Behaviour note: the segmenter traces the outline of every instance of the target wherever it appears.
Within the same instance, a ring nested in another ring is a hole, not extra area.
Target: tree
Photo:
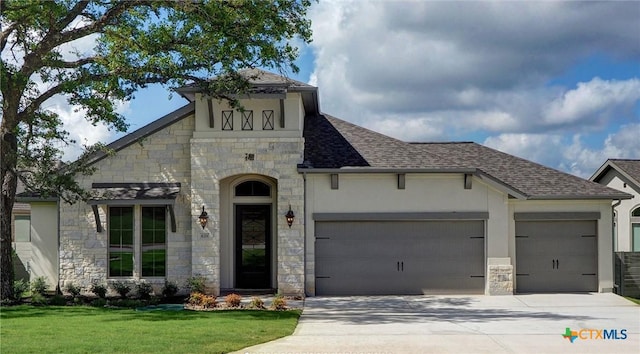
[[[18,178],[31,190],[45,196],[56,196],[71,204],[87,196],[74,181],[74,175],[92,172],[86,163],[88,154],[103,146],[90,146],[78,160],[53,173],[53,169],[61,158],[60,144],[75,144],[64,129],[60,117],[46,108],[46,102],[54,97],[64,96],[68,103],[84,110],[86,119],[93,124],[104,123],[111,129],[126,131],[127,125],[124,118],[115,111],[116,102],[131,100],[135,92],[151,84],[159,83],[169,88],[190,84],[197,85],[210,95],[219,98],[248,89],[247,78],[238,73],[241,68],[268,67],[282,72],[299,70],[294,63],[298,53],[291,40],[310,42],[310,22],[305,18],[310,0],[247,0],[119,1],[101,0],[85,1],[71,0],[39,1],[32,0],[4,1],[0,5],[2,31],[0,35],[2,120],[0,128],[1,236],[1,299],[12,297],[13,269],[11,257],[11,212],[14,203]],[[96,45],[87,54],[74,49],[74,42],[91,40]]]

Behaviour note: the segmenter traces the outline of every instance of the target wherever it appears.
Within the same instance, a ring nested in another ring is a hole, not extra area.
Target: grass
[[[639,305],[640,305],[640,300],[639,298],[627,297],[625,295],[625,298]]]
[[[258,311],[248,310],[203,312],[185,311],[156,311],[142,312],[131,310],[96,308],[82,306],[74,307],[35,307],[23,305],[14,307],[1,307],[0,312],[0,352],[5,353],[167,353],[225,353],[292,334],[301,311]]]

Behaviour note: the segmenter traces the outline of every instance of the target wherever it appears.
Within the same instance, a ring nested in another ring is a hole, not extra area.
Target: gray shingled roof
[[[279,75],[263,70],[256,68],[251,69],[245,69],[239,70],[239,73],[246,78],[248,78],[249,83],[253,85],[263,86],[274,86],[281,85],[294,88],[297,87],[315,88],[315,87],[299,81],[291,79],[287,77]]]
[[[629,198],[629,195],[587,180],[517,157],[471,142],[449,143],[407,143],[369,130],[325,114],[324,116],[308,117],[305,122],[305,164],[312,169],[348,169],[359,168],[364,170],[373,169],[425,170],[442,171],[462,170],[474,171],[478,175],[506,188],[512,195],[528,199],[602,199]]]
[[[635,184],[635,188],[640,188],[640,160],[634,159],[609,159],[598,169],[590,179],[595,182],[599,182],[602,177],[604,177],[609,170],[614,169],[624,176],[629,182]]]

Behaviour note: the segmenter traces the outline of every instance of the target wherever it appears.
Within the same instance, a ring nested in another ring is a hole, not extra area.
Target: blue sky
[[[388,1],[322,1],[312,5],[309,14],[314,32],[312,44],[302,47],[298,65],[301,70],[290,77],[319,87],[321,108],[324,112],[394,137],[409,141],[473,141],[571,173],[587,178],[608,158],[640,158],[640,2],[416,2]],[[161,87],[155,86],[138,93],[134,100],[121,108],[133,131],[187,103],[178,94],[168,101],[169,92]],[[103,140],[111,141],[117,137],[109,133],[98,136]],[[84,140],[93,143],[94,136]]]

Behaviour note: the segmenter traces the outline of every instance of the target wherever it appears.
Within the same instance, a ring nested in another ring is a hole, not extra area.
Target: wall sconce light
[[[289,227],[290,229],[291,227],[295,217],[294,213],[291,209],[291,205],[289,205],[289,209],[287,213],[285,215],[286,220]]]
[[[202,208],[202,212],[199,217],[198,220],[203,229],[204,230],[208,222],[208,218],[209,218],[204,206],[203,204]]]

